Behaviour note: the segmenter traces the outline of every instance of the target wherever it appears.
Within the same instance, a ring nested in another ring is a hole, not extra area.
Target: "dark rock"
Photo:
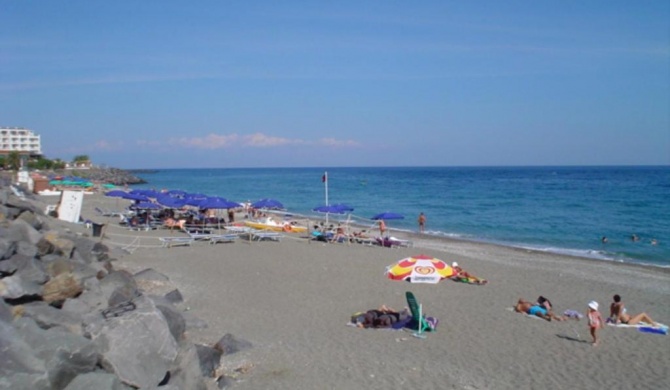
[[[10,306],[6,304],[4,300],[0,299],[0,321],[3,321],[8,323],[12,321],[13,317],[12,310]]]
[[[20,214],[17,218],[17,220],[23,220],[37,230],[40,230],[42,227],[42,222],[41,218],[37,216],[34,212],[30,211],[24,211],[20,213]]]
[[[99,355],[95,344],[90,340],[57,327],[46,330],[42,329],[31,318],[21,318],[15,321],[15,327],[21,336],[33,349],[37,356],[45,362],[50,382],[53,389],[63,389],[77,375],[93,371],[96,367]]]
[[[6,322],[0,321],[0,352],[0,389],[16,389],[47,390],[51,388],[48,376],[45,362],[36,355],[29,344],[24,341],[13,326]]]
[[[25,280],[19,276],[13,275],[14,276],[7,277],[0,280],[0,297],[7,299],[17,299],[35,296],[39,296],[41,292],[41,286],[33,282]]]
[[[99,242],[95,242],[93,247],[91,251],[95,254],[107,253],[109,252],[109,248],[104,244]]]
[[[232,335],[228,333],[223,336],[213,347],[221,352],[222,354],[227,355],[252,347],[252,345],[250,342],[243,340],[239,340]]]
[[[5,235],[5,237],[0,237],[0,261],[11,258],[16,252],[17,243],[13,240],[8,239]]]
[[[114,271],[105,276],[100,282],[101,291],[108,299],[109,305],[112,306],[124,301],[128,301],[139,295],[139,290],[137,285],[131,274],[126,271],[122,270],[120,271]]]
[[[31,260],[31,258],[21,255],[15,254],[4,260],[0,260],[0,274],[10,275],[16,272],[23,262]]]
[[[216,384],[219,389],[225,389],[229,388],[234,385],[234,381],[230,378],[225,376],[221,376],[216,380]]]
[[[181,346],[178,355],[171,370],[171,376],[169,384],[179,389],[208,390],[203,378],[197,351],[193,344],[185,344]]]
[[[33,244],[26,241],[20,241],[17,243],[16,250],[16,254],[18,254],[33,258],[37,255],[37,247]]]
[[[150,297],[156,306],[161,312],[164,316],[166,320],[171,333],[178,343],[183,337],[184,333],[186,329],[186,322],[181,312],[165,299],[155,299]]]
[[[101,371],[81,374],[74,378],[64,389],[65,390],[129,390],[134,388],[122,384],[121,382],[115,375]]]
[[[83,334],[82,323],[82,316],[78,314],[62,310],[54,307],[44,302],[33,302],[23,305],[23,316],[34,320],[40,328],[47,329],[55,327],[60,327],[65,329],[74,334],[81,335]]]
[[[199,360],[202,373],[203,376],[210,377],[214,377],[217,369],[221,362],[222,353],[220,350],[204,345],[197,344],[195,345]]]
[[[89,316],[85,318],[86,324],[86,332],[99,347],[102,354],[102,366],[109,372],[115,373],[123,383],[140,388],[153,388],[162,380],[176,357],[178,352],[177,344],[162,313],[157,309],[151,300],[145,297],[139,297],[135,300],[136,309],[108,319],[101,316]]]
[[[81,283],[76,279],[72,273],[67,272],[58,275],[44,284],[42,291],[42,296],[45,302],[58,304],[61,303],[67,299],[78,296],[83,290]]]
[[[62,307],[62,310],[82,315],[95,312],[100,312],[108,307],[108,299],[102,292],[98,280],[94,279],[85,280],[84,287],[84,292],[75,299],[66,299]]]
[[[17,266],[17,270],[16,275],[20,276],[24,280],[36,283],[41,285],[45,283],[49,280],[49,276],[45,271],[43,263],[33,257],[29,257],[17,254],[8,261],[14,261]]]
[[[9,227],[8,236],[9,237],[16,241],[25,241],[29,242],[33,244],[37,244],[41,240],[43,236],[41,232],[36,229],[31,225],[27,222],[23,220],[18,219],[12,221]]]
[[[38,256],[42,257],[42,258],[48,255],[53,254],[54,254],[56,248],[55,247],[51,242],[44,238],[42,238],[36,245],[36,246],[38,250]]]

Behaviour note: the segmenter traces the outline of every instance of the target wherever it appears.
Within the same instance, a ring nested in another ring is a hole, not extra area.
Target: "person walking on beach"
[[[386,230],[386,226],[384,220],[380,219],[379,222],[380,237],[384,237]]]
[[[421,212],[418,218],[419,231],[420,233],[424,233],[425,228],[426,218],[425,214],[422,212]]]
[[[598,342],[598,329],[603,328],[604,324],[600,313],[598,310],[598,304],[595,300],[588,303],[588,311],[587,315],[589,328],[593,339],[592,344],[593,346],[597,346]]]

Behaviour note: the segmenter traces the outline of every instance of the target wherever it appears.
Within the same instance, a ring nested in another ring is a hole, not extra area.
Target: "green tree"
[[[66,163],[60,159],[59,160],[58,158],[53,160],[53,164],[52,169],[64,169],[66,165]]]
[[[82,162],[86,162],[90,161],[90,159],[88,155],[78,155],[73,157],[73,162],[78,163]]]
[[[5,167],[10,170],[13,170],[18,171],[21,166],[21,158],[20,154],[16,151],[11,151],[8,155],[5,162]]]
[[[4,156],[0,156],[0,168],[5,168],[6,161],[6,157]]]
[[[54,161],[48,159],[43,157],[39,157],[38,159],[29,161],[28,163],[28,167],[32,169],[47,170],[53,169],[54,165]]]

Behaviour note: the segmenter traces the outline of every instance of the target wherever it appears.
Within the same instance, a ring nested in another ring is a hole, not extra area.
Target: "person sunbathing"
[[[181,230],[183,230],[186,222],[186,220],[180,220],[178,221],[173,218],[169,217],[164,221],[165,228],[166,227],[172,229],[177,228]]]
[[[632,316],[626,312],[626,310],[619,294],[613,295],[613,301],[610,307],[610,315],[608,319],[616,324],[622,324],[635,325],[642,322],[652,325],[657,325],[646,313],[642,313]]]
[[[452,280],[474,284],[478,284],[482,285],[487,283],[488,281],[484,279],[481,279],[472,275],[465,271],[459,266],[457,262],[452,262],[452,268],[455,274],[451,278]]]
[[[347,237],[344,231],[344,228],[338,225],[338,226],[335,233],[330,241],[332,243],[336,242],[340,242],[340,240],[344,241],[348,238]]]
[[[520,297],[517,303],[514,308],[514,312],[524,313],[530,315],[534,315],[548,321],[554,320],[561,321],[565,320],[565,318],[556,316],[551,309],[548,309],[544,306],[537,303],[532,303],[521,298]]]
[[[398,312],[382,304],[381,308],[369,310],[363,315],[361,321],[357,323],[357,327],[368,328],[389,328],[398,322],[409,319],[411,315],[406,307],[403,311]]]

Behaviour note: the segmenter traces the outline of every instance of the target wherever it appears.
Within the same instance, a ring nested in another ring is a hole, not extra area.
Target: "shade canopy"
[[[284,209],[284,207],[282,203],[277,200],[268,198],[265,198],[251,204],[251,207],[259,209]]]
[[[130,206],[131,209],[148,210],[156,210],[161,208],[161,206],[155,203],[149,202],[140,202]]]
[[[429,283],[434,284],[444,279],[454,275],[454,269],[442,260],[422,254],[422,255],[413,256],[402,259],[386,268],[386,274],[389,279],[395,280],[408,281],[414,283]]]
[[[240,204],[235,202],[230,201],[224,198],[216,197],[209,197],[199,201],[196,206],[202,209],[228,209],[240,207]]]
[[[168,195],[164,195],[162,196],[157,198],[157,202],[163,206],[169,208],[180,208],[186,205],[186,201],[180,198],[173,197]]]
[[[119,190],[113,190],[105,193],[105,196],[114,197],[123,197],[128,194],[127,193],[123,191]]]
[[[374,220],[391,220],[404,219],[404,216],[400,214],[391,212],[386,212],[375,215],[370,219]]]
[[[350,207],[345,205],[339,204],[336,204],[332,205],[325,205],[319,206],[313,209],[313,211],[321,213],[344,214],[353,211],[353,208]]]

